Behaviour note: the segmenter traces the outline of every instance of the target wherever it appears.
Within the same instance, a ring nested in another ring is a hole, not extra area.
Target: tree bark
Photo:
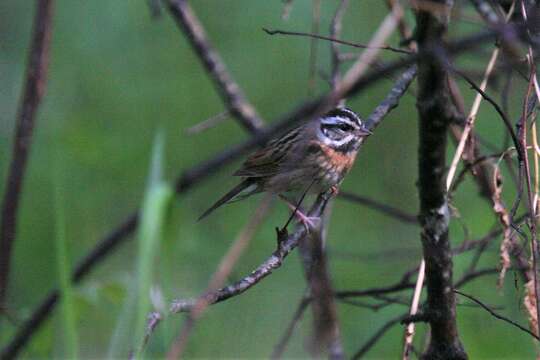
[[[417,25],[416,36],[421,56],[418,61],[418,83],[419,87],[417,107],[419,116],[419,173],[420,221],[422,228],[421,237],[426,265],[427,309],[431,332],[431,341],[422,358],[429,359],[468,359],[459,338],[456,320],[455,297],[453,293],[452,268],[452,257],[449,239],[449,231],[448,227],[450,218],[445,182],[446,146],[448,127],[456,113],[451,100],[448,85],[448,74],[443,63],[429,50],[435,45],[441,44],[447,28],[449,14],[453,1],[449,0],[435,0],[426,2],[426,6],[418,10],[416,14]]]

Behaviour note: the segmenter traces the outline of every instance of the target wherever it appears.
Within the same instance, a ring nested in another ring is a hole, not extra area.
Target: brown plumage
[[[201,215],[200,220],[208,215],[223,204],[243,199],[253,194],[264,191],[279,194],[298,191],[305,191],[311,184],[310,192],[319,193],[339,184],[352,166],[359,148],[364,138],[370,134],[356,114],[347,108],[336,108],[322,117],[306,123],[271,141],[262,149],[257,151],[248,157],[239,169],[232,175],[243,177],[243,181],[220,199],[211,207]]]

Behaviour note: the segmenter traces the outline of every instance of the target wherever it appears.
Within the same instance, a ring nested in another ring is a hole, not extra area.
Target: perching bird
[[[238,171],[232,175],[243,177],[243,181],[226,194],[200,216],[199,220],[203,219],[216,209],[224,204],[243,199],[257,193],[265,191],[282,196],[290,192],[302,192],[321,193],[338,186],[354,163],[357,153],[364,139],[371,134],[362,122],[359,116],[348,108],[340,107],[333,110],[321,117],[301,125],[291,130],[280,137],[272,140],[262,149],[249,156]],[[297,213],[304,222],[308,218],[301,213]]]

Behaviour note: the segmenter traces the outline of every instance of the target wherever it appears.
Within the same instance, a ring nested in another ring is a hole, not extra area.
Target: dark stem
[[[328,267],[327,253],[324,245],[327,232],[328,218],[329,214],[325,213],[321,218],[321,228],[310,231],[309,236],[305,237],[300,243],[300,254],[303,261],[304,270],[306,278],[310,291],[314,326],[313,325],[314,332],[311,347],[316,358],[325,350],[327,350],[329,359],[340,359],[344,358],[344,351],[342,345],[335,301],[330,277]]]
[[[303,225],[298,225],[294,232],[278,242],[278,247],[271,256],[248,275],[233,284],[205,294],[204,297],[206,304],[211,305],[228,299],[241,294],[255,285],[282,265],[283,261],[305,236],[307,231]],[[197,300],[189,299],[180,299],[174,301],[170,311],[174,313],[190,311],[195,305]],[[308,216],[313,217],[320,217],[323,213],[328,201],[327,196],[323,194],[319,196],[310,211]]]
[[[279,359],[283,357],[283,354],[292,336],[295,329],[301,321],[302,317],[310,302],[310,298],[304,296],[301,300],[286,330],[283,334],[278,343],[274,348],[270,357],[272,359]]]
[[[524,332],[530,335],[535,339],[540,341],[540,337],[539,337],[531,331],[512,320],[493,311],[490,307],[486,305],[478,299],[470,295],[454,289],[453,291],[458,294],[467,298],[477,304],[484,309],[491,315],[496,318],[510,324],[515,327]]]
[[[450,97],[447,78],[448,74],[444,65],[436,56],[426,54],[418,60],[418,100],[417,105],[419,116],[419,171],[420,223],[422,227],[421,237],[426,268],[427,310],[430,315],[431,340],[423,357],[427,359],[468,359],[459,338],[456,320],[455,295],[452,291],[452,254],[449,241],[448,227],[450,219],[445,182],[447,131],[456,111]],[[449,13],[435,15],[431,12],[420,10],[416,13],[417,25],[417,38],[420,54],[437,43],[442,43],[446,29]],[[447,6],[449,11],[453,1],[439,0],[430,2]]]
[[[335,103],[335,96],[328,94],[315,100],[304,103],[295,110],[278,120],[276,124],[267,128],[243,143],[221,153],[211,159],[183,172],[176,182],[176,189],[178,194],[186,192],[199,183],[248,151],[279,133],[301,122],[324,113]],[[77,278],[81,279],[85,276],[97,265],[128,239],[136,227],[137,217],[135,213],[114,229],[96,245],[92,252],[81,261],[78,267]],[[18,330],[7,346],[3,348],[0,354],[0,358],[13,358],[37,331],[54,308],[59,296],[58,289],[54,289],[42,301]],[[346,95],[351,96],[373,84],[378,80],[414,63],[418,60],[419,56],[415,55],[386,64],[358,79]],[[452,54],[459,54],[475,48],[492,39],[499,33],[503,35],[514,35],[509,27],[498,30],[491,30],[465,37],[448,45],[447,51]],[[370,129],[374,128],[379,124],[382,113],[377,111],[380,115],[367,117],[369,119],[373,118]],[[398,97],[390,93],[387,97],[393,103],[397,103]]]
[[[248,101],[243,92],[230,75],[226,67],[219,54],[213,48],[210,44],[203,27],[186,0],[169,0],[168,3],[170,12],[176,22],[183,32],[192,47],[193,50],[198,56],[231,114],[250,132],[254,132],[263,126],[263,122],[252,105]]]
[[[346,45],[351,47],[364,49],[373,48],[367,45],[366,45],[338,39],[334,37],[330,37],[322,35],[310,33],[294,31],[276,30],[272,30],[265,28],[261,29],[269,35],[282,35],[291,36],[308,37],[314,39],[324,40],[339,44]],[[397,53],[409,55],[412,53],[408,50],[400,49],[391,46],[385,45],[386,46],[377,47],[377,49],[388,50]]]
[[[340,191],[337,198],[360,204],[372,209],[376,210],[391,217],[406,223],[413,224],[418,224],[417,216],[410,214],[399,209],[374,200],[370,198],[352,193],[344,191]]]
[[[32,41],[27,64],[26,77],[22,98],[19,107],[12,150],[12,157],[8,173],[5,191],[3,195],[0,230],[0,307],[3,306],[7,292],[12,251],[16,236],[17,216],[27,162],[30,151],[35,120],[38,109],[45,91],[51,38],[53,0],[38,0],[36,4],[36,10],[34,18]]]

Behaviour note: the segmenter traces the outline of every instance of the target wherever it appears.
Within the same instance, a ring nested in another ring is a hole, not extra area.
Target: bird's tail
[[[252,179],[248,178],[243,181],[226,194],[200,216],[197,221],[199,221],[206,217],[216,209],[224,204],[240,200],[255,193],[259,191],[256,182]]]

